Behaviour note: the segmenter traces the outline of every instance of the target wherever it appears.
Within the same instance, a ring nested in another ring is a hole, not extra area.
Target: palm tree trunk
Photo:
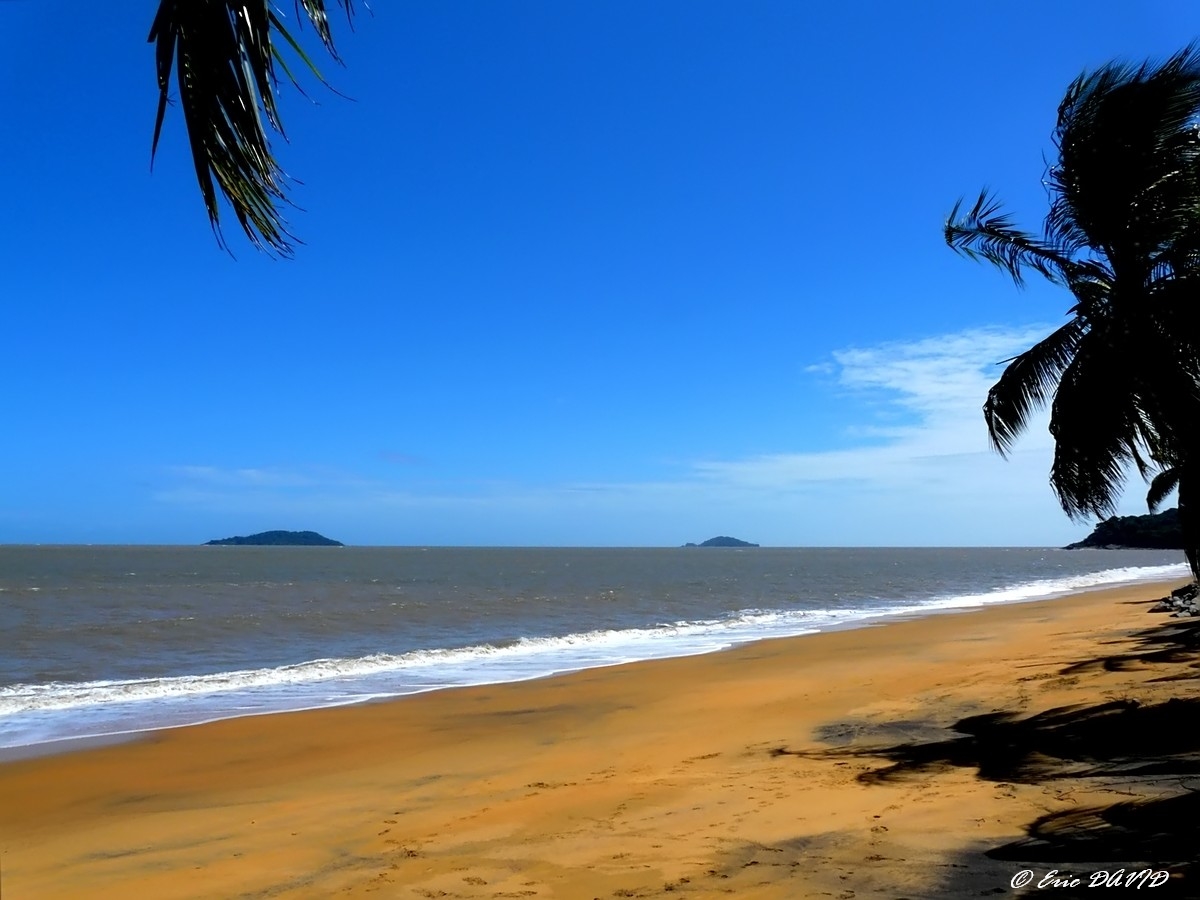
[[[1192,505],[1191,489],[1193,472],[1191,467],[1186,465],[1181,468],[1178,486],[1178,510],[1185,555],[1195,581],[1200,582],[1200,519],[1197,515],[1197,511]]]

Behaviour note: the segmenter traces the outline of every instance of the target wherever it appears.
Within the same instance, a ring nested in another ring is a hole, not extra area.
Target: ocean
[[[0,546],[0,748],[17,748],[74,738],[110,736],[239,716],[348,704],[464,685],[506,682],[637,660],[704,653],[763,638],[804,634],[888,617],[1050,597],[1085,588],[1187,576],[1178,551],[920,548],[677,548],[673,549]]]

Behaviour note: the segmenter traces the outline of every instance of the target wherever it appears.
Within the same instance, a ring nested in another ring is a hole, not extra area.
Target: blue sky
[[[1112,58],[1165,57],[1199,33],[1200,16],[1185,2],[818,4],[756,0],[377,2],[348,29],[334,17],[345,67],[323,66],[346,100],[311,84],[312,102],[287,93],[278,155],[296,183],[289,223],[303,242],[292,261],[257,254],[230,224],[231,256],[217,247],[202,210],[178,109],[171,111],[152,175],[149,157],[156,93],[148,33],[155,2],[59,5],[36,0],[0,1],[0,69],[7,133],[0,146],[5,266],[0,274],[6,438],[0,445],[0,542],[190,543],[273,528],[314,529],[351,544],[676,545],[725,533],[769,545],[1058,545],[1087,533],[1059,510],[1047,484],[1051,440],[1040,423],[1007,462],[989,451],[979,408],[997,367],[1063,319],[1067,295],[1037,284],[1020,293],[999,273],[957,258],[939,232],[955,199],[991,186],[1025,226],[1038,228],[1046,205],[1042,177],[1058,100],[1073,77]],[[1144,489],[1131,482],[1121,512],[1142,513]]]

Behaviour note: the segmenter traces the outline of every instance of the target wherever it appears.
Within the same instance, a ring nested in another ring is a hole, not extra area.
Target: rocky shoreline
[[[1193,582],[1172,591],[1169,597],[1162,598],[1157,604],[1150,608],[1149,612],[1163,612],[1170,613],[1172,617],[1191,617],[1200,616],[1200,584]]]

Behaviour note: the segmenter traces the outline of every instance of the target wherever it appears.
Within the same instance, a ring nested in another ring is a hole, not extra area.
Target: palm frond
[[[1195,211],[1193,203],[1200,180],[1200,143],[1196,141],[1195,119],[1200,103],[1200,49],[1193,44],[1159,65],[1113,63],[1079,77],[1069,88],[1060,107],[1054,139],[1059,152],[1059,164],[1052,169],[1049,180],[1055,196],[1046,225],[1048,232],[1069,243],[1101,250],[1118,269],[1151,264],[1160,250],[1170,247],[1181,228],[1194,228]]]
[[[1184,462],[1180,467],[1177,489],[1177,504],[1185,554],[1194,579],[1200,583],[1200,517],[1193,494],[1200,473],[1195,462]]]
[[[1144,423],[1143,434],[1152,457],[1159,467],[1176,465],[1186,459],[1200,454],[1200,348],[1196,348],[1189,324],[1191,311],[1163,308],[1158,300],[1158,290],[1146,293],[1136,311],[1123,310],[1109,342],[1119,345],[1117,350],[1125,360],[1136,361],[1136,365],[1126,365],[1124,379],[1135,400]]]
[[[1078,316],[1086,322],[1100,321],[1110,315],[1114,290],[1114,275],[1103,262],[1096,260],[1086,260],[1075,263],[1067,284],[1076,301],[1069,310],[1069,314]]]
[[[1072,361],[1087,328],[1081,319],[1073,318],[1069,322],[1023,353],[1010,359],[1000,379],[989,391],[983,409],[991,444],[1002,455],[1007,455],[1018,436],[1026,428],[1031,412],[1044,406],[1054,391],[1063,372]]]
[[[277,37],[296,50],[299,46],[264,0],[161,0],[147,40],[156,45],[156,65],[159,94],[152,144],[152,159],[157,152],[174,72],[196,176],[210,224],[222,245],[218,191],[229,204],[238,223],[254,246],[291,256],[293,241],[279,208],[288,201],[285,189],[287,177],[274,156],[263,120],[276,132],[284,134],[276,103],[277,76],[274,65],[280,60]],[[324,0],[299,0],[295,8],[312,24],[324,46],[336,58]],[[349,18],[353,13],[353,0],[338,0]],[[301,52],[301,59],[320,77],[310,59]],[[284,65],[289,81],[296,82]]]
[[[1167,498],[1178,486],[1180,474],[1180,468],[1172,467],[1159,473],[1151,482],[1147,496],[1147,504],[1149,512],[1156,513]]]
[[[1174,212],[1164,212],[1164,217],[1171,214],[1176,220],[1172,239],[1159,248],[1152,261],[1152,266],[1148,280],[1149,287],[1189,278],[1194,280],[1196,271],[1200,271],[1200,158],[1195,165],[1197,181],[1192,198],[1182,197],[1176,200]]]
[[[951,211],[944,228],[945,241],[955,252],[974,260],[984,260],[1007,272],[1018,287],[1024,286],[1024,270],[1028,267],[1054,283],[1065,285],[1073,268],[1073,261],[1048,243],[1016,228],[1010,216],[1001,212],[1001,204],[984,189],[967,213],[961,213],[964,200],[960,199]]]
[[[306,16],[313,26],[325,48],[333,59],[341,61],[335,47],[324,0],[297,0],[297,7],[303,7]],[[354,11],[353,0],[338,0],[346,14],[348,24],[352,25]]]
[[[1112,63],[1074,80],[1060,105],[1054,139],[1059,157],[1044,177],[1051,201],[1041,237],[1020,232],[986,191],[966,213],[961,199],[945,228],[945,240],[960,254],[988,261],[1009,272],[1020,287],[1025,270],[1033,270],[1072,291],[1069,324],[1012,361],[988,395],[984,412],[993,446],[1003,454],[1053,391],[1050,429],[1056,443],[1050,483],[1064,510],[1075,519],[1112,514],[1131,465],[1151,483],[1147,502],[1156,507],[1173,488],[1178,490],[1181,519],[1192,482],[1200,483],[1200,336],[1195,324],[1200,288],[1200,45],[1190,45],[1162,63]],[[1200,516],[1192,516],[1188,555],[1193,571],[1200,575]]]
[[[1044,223],[1044,232],[1067,253],[1073,257],[1085,249],[1090,249],[1089,236],[1078,224],[1074,207],[1067,195],[1062,189],[1059,182],[1062,176],[1061,169],[1056,167],[1049,170],[1044,183],[1050,188],[1051,206]]]
[[[1147,425],[1138,406],[1136,392],[1120,366],[1121,358],[1117,350],[1089,333],[1089,343],[1063,371],[1052,405],[1050,430],[1056,442],[1050,478],[1051,485],[1064,511],[1073,519],[1084,520],[1094,515],[1105,518],[1113,514],[1126,479],[1127,467],[1147,444]]]

